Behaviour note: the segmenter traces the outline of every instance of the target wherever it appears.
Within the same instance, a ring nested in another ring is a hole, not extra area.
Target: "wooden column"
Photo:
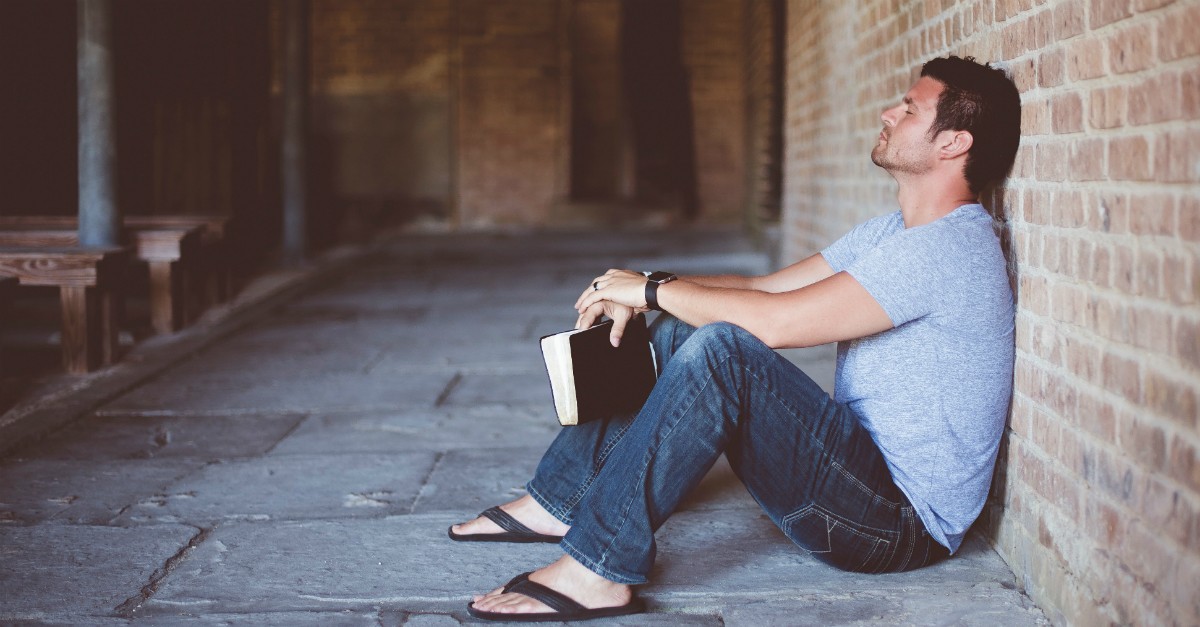
[[[115,246],[119,244],[121,219],[116,199],[116,144],[114,114],[114,90],[111,32],[111,0],[77,0],[77,64],[79,228],[79,243],[84,246]]]
[[[306,259],[307,237],[307,148],[309,0],[282,0],[283,50],[282,93],[283,99],[283,120],[281,165],[283,216],[283,252],[285,264],[293,265],[301,263]]]

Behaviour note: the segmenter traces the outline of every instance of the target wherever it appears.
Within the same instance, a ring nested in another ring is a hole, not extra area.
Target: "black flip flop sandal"
[[[471,616],[479,619],[500,622],[560,622],[629,615],[645,611],[644,601],[635,596],[624,606],[589,609],[570,598],[552,589],[528,579],[529,572],[516,576],[502,588],[505,593],[512,592],[521,594],[545,604],[555,610],[554,612],[528,613],[501,613],[484,611],[475,609],[473,602],[468,604],[468,612]]]
[[[479,515],[487,518],[506,531],[500,533],[456,534],[451,527],[447,530],[450,539],[461,542],[500,542],[523,543],[548,543],[557,544],[562,540],[562,536],[555,536],[535,532],[498,507],[493,507],[483,512]]]

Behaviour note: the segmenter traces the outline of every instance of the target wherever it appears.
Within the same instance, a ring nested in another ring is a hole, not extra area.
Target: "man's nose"
[[[899,107],[898,105],[893,107],[885,108],[882,110],[880,118],[887,126],[893,126],[895,119],[895,112]]]

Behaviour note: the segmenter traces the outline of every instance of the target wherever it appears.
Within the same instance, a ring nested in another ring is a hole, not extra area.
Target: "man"
[[[659,381],[639,414],[564,429],[543,458],[525,496],[449,530],[456,541],[557,541],[566,554],[558,561],[477,598],[468,607],[473,616],[495,620],[573,620],[631,613],[644,609],[630,587],[645,582],[655,556],[654,533],[722,453],[756,500],[792,542],[834,566],[860,572],[898,572],[930,564],[953,554],[984,504],[1010,396],[1013,361],[1013,304],[1004,259],[988,213],[978,202],[980,192],[1003,179],[1015,158],[1020,129],[1020,94],[1003,71],[951,56],[930,61],[900,103],[882,112],[883,126],[871,158],[897,181],[900,210],[863,223],[820,253],[765,277],[701,276],[671,280],[671,275],[612,270],[596,278],[576,303],[579,329],[606,315],[615,320],[611,341],[617,345],[626,322],[637,312],[662,309],[651,330],[661,369]],[[836,396],[831,398],[773,348],[810,346],[838,341]]]

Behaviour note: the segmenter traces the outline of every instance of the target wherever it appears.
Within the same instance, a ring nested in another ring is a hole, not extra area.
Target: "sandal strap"
[[[496,506],[482,512],[481,516],[485,517],[492,521],[507,532],[525,535],[539,535],[503,510]]]
[[[588,610],[585,606],[555,590],[528,579],[530,573],[526,572],[516,577],[503,587],[505,592],[514,592],[541,602],[561,614],[571,614]]]

